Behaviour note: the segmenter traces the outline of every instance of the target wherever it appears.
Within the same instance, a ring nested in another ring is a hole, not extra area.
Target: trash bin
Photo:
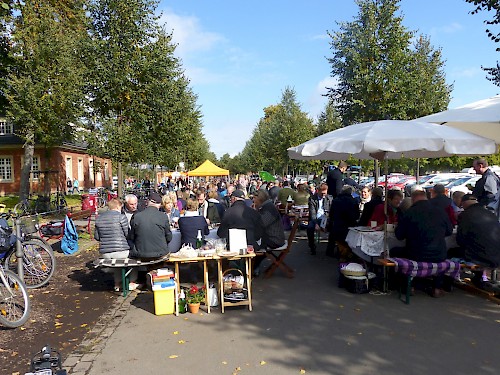
[[[112,191],[108,191],[107,198],[108,201],[114,198],[117,198],[118,196],[118,194],[117,193]]]
[[[82,202],[81,209],[84,210],[89,210],[87,209],[96,210],[96,196],[92,195],[84,194],[81,196]]]

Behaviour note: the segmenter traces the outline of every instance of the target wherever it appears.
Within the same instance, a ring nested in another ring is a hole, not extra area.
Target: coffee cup
[[[373,230],[373,228],[377,227],[377,221],[372,221],[370,222],[370,226]]]

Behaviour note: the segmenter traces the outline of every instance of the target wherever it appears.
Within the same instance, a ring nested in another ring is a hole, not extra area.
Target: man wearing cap
[[[229,238],[229,229],[242,229],[246,230],[246,236],[247,244],[254,246],[255,251],[260,248],[257,242],[263,235],[264,231],[261,217],[257,211],[248,206],[245,202],[245,195],[243,191],[236,189],[231,195],[230,199],[231,205],[225,213],[217,233],[220,238]]]
[[[482,175],[481,179],[477,181],[472,193],[478,199],[478,204],[485,207],[495,213],[497,220],[500,220],[500,179],[488,166],[488,162],[484,159],[480,158],[473,161],[473,168],[478,175]]]
[[[472,260],[488,267],[496,268],[500,266],[500,225],[494,213],[480,205],[475,197],[471,194],[467,194],[462,197],[461,204],[464,210],[458,217],[457,242],[461,248],[463,257],[467,260]]]
[[[168,253],[168,244],[172,238],[168,216],[159,211],[162,201],[161,195],[153,191],[149,197],[148,205],[143,211],[135,213],[132,217],[130,224],[129,238],[134,244],[130,252],[130,256],[138,258],[158,258]]]

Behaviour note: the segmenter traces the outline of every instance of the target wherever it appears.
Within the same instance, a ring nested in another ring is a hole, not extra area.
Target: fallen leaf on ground
[[[174,335],[178,335],[179,333],[179,331],[174,331],[173,333]]]
[[[222,364],[227,365],[227,361],[222,361]]]
[[[300,374],[305,374],[306,372],[307,371],[303,368],[300,369]]]
[[[178,342],[179,344],[183,344],[186,342],[183,340],[179,340]]]
[[[264,365],[267,363],[264,361],[260,361],[260,365]]]
[[[81,324],[80,327],[84,328],[85,327],[89,324],[83,323],[85,324]]]
[[[178,355],[170,355],[169,358],[172,359],[178,358]]]
[[[56,314],[56,318],[61,318],[64,316],[62,314],[58,314],[57,316]]]

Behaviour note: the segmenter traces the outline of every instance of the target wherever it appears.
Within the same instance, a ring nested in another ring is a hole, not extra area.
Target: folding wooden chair
[[[291,230],[288,238],[287,243],[280,247],[275,249],[266,249],[266,257],[270,259],[272,263],[264,272],[264,277],[267,278],[271,277],[276,270],[276,269],[281,268],[285,273],[287,277],[292,278],[294,277],[294,270],[287,265],[284,261],[284,259],[291,249],[296,232],[299,226],[300,219],[295,217],[294,223]]]

